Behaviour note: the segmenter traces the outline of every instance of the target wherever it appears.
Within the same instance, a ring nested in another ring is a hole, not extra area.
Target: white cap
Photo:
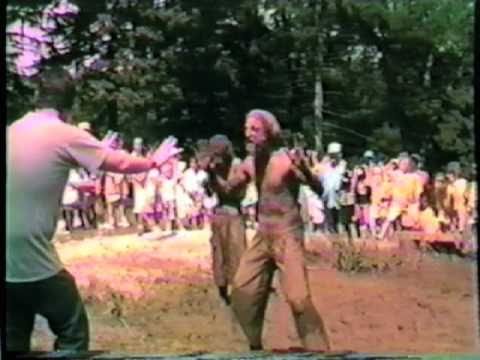
[[[136,145],[142,145],[143,143],[143,139],[140,137],[135,137],[133,143]]]
[[[373,158],[374,156],[374,154],[372,150],[367,150],[365,151],[363,156],[367,158]]]
[[[82,122],[78,123],[78,128],[79,128],[86,131],[91,131],[91,124],[88,122]]]
[[[328,144],[327,151],[327,153],[331,154],[338,153],[342,152],[342,146],[341,144],[336,142],[331,142],[333,143]]]

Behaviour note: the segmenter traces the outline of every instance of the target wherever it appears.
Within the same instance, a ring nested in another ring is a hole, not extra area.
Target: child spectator
[[[437,173],[435,176],[433,186],[433,207],[436,212],[440,225],[442,231],[447,231],[449,227],[449,208],[447,192],[447,183],[445,175],[442,173]]]
[[[119,226],[124,227],[128,227],[129,225],[126,219],[123,201],[127,195],[126,192],[125,175],[117,173],[107,173],[105,173],[105,181],[104,190],[107,209],[107,224],[106,229],[112,230],[118,228]],[[118,136],[112,146],[116,150],[123,148],[123,140]]]
[[[369,228],[373,237],[377,237],[377,228],[380,224],[380,223],[386,216],[391,199],[391,179],[390,172],[393,171],[389,166],[383,168],[376,166],[371,169],[371,173],[368,182],[371,192],[369,214]]]
[[[74,229],[76,224],[75,223],[76,218],[79,217],[80,199],[79,193],[74,184],[80,180],[79,172],[72,168],[69,172],[68,182],[67,183],[63,194],[62,203],[62,213],[65,223],[65,230],[68,232],[72,232]]]
[[[159,190],[162,212],[162,228],[167,231],[171,232],[175,229],[176,217],[176,203],[177,179],[175,176],[175,162],[170,161],[161,166],[161,174],[159,186]]]
[[[339,193],[339,203],[340,207],[339,214],[339,224],[347,234],[349,242],[353,242],[353,229],[355,220],[355,198],[354,191],[352,185],[352,174],[350,171],[346,171],[343,175],[341,182]]]
[[[440,225],[440,221],[431,205],[430,205],[427,196],[421,196],[420,203],[418,221],[415,227],[419,230],[426,235],[433,235],[439,233],[441,229]]]
[[[367,180],[367,176],[366,171],[364,167],[356,167],[354,170],[354,175],[352,180],[352,184],[354,188],[355,204],[355,213],[356,225],[358,233],[360,237],[365,237],[367,228],[369,227],[370,221],[371,187]]]
[[[205,184],[208,178],[208,176],[206,172],[200,169],[196,157],[191,157],[189,167],[184,173],[180,182],[185,198],[183,203],[185,208],[183,210],[185,219],[190,227],[196,229],[200,229],[202,226],[202,215],[203,201],[205,194]],[[180,208],[180,204],[178,204],[179,208],[178,207],[179,218],[182,211]]]
[[[476,170],[474,166],[472,172],[470,178],[469,186],[467,196],[467,209],[469,216],[469,224],[472,228],[473,232],[474,232],[477,219],[477,207],[478,195],[477,191]]]
[[[467,196],[468,182],[461,174],[460,164],[456,162],[449,163],[447,177],[449,183],[447,187],[447,195],[449,203],[451,207],[452,222],[455,227],[451,230],[456,230],[463,234],[466,229],[468,215],[467,206]]]

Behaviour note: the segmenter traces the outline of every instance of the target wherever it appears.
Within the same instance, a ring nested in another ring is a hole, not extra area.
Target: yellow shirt
[[[418,220],[418,224],[421,230],[422,231],[427,234],[431,234],[436,232],[440,230],[440,222],[436,215],[435,214],[432,208],[429,207],[419,213]]]
[[[468,191],[467,203],[470,210],[476,209],[477,199],[477,183],[474,181],[470,183]]]
[[[414,203],[419,201],[420,196],[423,191],[423,186],[421,181],[417,175],[415,174],[397,172],[394,177],[392,187],[392,201],[397,204],[402,204],[406,205]]]
[[[466,206],[467,202],[467,195],[468,183],[466,179],[460,178],[448,185],[447,189],[447,193],[449,200],[453,202],[453,210],[464,210]]]

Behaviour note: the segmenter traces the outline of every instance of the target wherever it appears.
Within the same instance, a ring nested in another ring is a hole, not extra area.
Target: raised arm
[[[222,177],[215,167],[210,165],[209,170],[210,183],[214,191],[217,192],[226,194],[231,195],[237,192],[244,192],[248,184],[252,178],[252,164],[251,159],[245,159],[241,164],[235,165],[230,174],[229,178]]]
[[[289,162],[291,172],[296,179],[303,184],[308,186],[316,193],[321,196],[323,193],[323,186],[319,177],[314,174],[312,170],[308,165],[307,159],[303,151],[299,150],[295,150],[291,151],[286,150],[285,154],[284,161]]]
[[[153,160],[141,157],[132,156],[121,151],[113,150],[109,150],[103,162],[100,167],[100,170],[104,171],[129,174],[145,172],[148,171],[156,166],[156,164]]]

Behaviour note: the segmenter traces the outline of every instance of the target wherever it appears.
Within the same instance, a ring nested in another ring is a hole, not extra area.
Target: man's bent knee
[[[287,301],[291,308],[294,314],[300,314],[304,313],[307,308],[308,307],[310,302],[310,298],[307,296],[303,296],[305,297],[287,297]]]

